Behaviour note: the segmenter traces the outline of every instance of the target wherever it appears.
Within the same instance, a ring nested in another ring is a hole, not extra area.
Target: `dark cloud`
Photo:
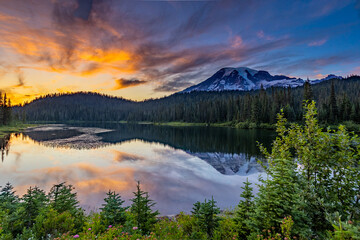
[[[81,18],[84,20],[88,20],[89,17],[92,9],[93,0],[78,0],[78,6],[74,13],[74,16]]]
[[[345,52],[345,53],[337,55],[319,57],[303,58],[296,60],[291,60],[287,63],[284,66],[285,69],[290,72],[295,72],[301,70],[306,70],[311,72],[318,71],[323,67],[328,66],[334,65],[338,65],[339,63],[344,64],[353,62],[355,60],[359,61],[360,57],[354,57],[354,55],[350,53]]]
[[[159,92],[173,92],[181,90],[185,88],[186,87],[191,86],[191,82],[187,81],[173,80],[172,80],[164,82],[162,85],[155,88],[154,87],[154,91]]]
[[[129,79],[119,78],[121,79],[116,79],[115,82],[116,86],[112,89],[115,90],[117,90],[125,88],[132,87],[147,83],[147,81],[135,79]]]
[[[171,80],[162,82],[160,86],[158,86],[153,90],[156,92],[174,92],[182,90],[194,84],[195,81],[200,78],[200,79],[204,79],[206,78],[208,74],[201,71],[198,72],[185,74],[181,74],[178,76]]]
[[[88,22],[93,6],[93,0],[76,0],[78,1],[70,0],[57,0],[54,2],[53,13],[53,19],[56,24],[63,25],[70,24],[74,23],[77,18],[81,19]]]
[[[113,150],[114,154],[114,161],[120,163],[120,162],[129,161],[133,161],[144,160],[144,157],[134,154],[130,154],[128,153],[115,150]]]

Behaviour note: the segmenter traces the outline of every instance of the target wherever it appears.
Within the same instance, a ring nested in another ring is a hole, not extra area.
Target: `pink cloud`
[[[264,38],[265,35],[263,30],[259,30],[261,31],[257,32],[257,36],[260,38]]]
[[[242,46],[243,45],[243,41],[241,37],[242,36],[237,36],[239,35],[235,36],[231,41],[232,45],[232,47],[237,48]]]
[[[321,39],[323,40],[314,41],[309,43],[308,46],[321,46],[327,42],[327,39]]]
[[[271,36],[266,34],[265,33],[263,30],[261,30],[257,32],[257,37],[261,39],[270,40],[274,40],[274,37]]]
[[[360,75],[360,66],[356,67],[352,70],[351,74]]]

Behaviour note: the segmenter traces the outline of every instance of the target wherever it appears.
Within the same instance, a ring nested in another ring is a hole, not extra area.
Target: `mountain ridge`
[[[268,72],[264,70],[257,70],[246,67],[240,67],[236,68],[230,67],[222,68],[210,77],[204,81],[180,91],[180,93],[186,93],[194,91],[227,91],[231,90],[244,91],[256,90],[262,87],[266,88],[273,87],[298,87],[303,85],[306,80],[300,78],[290,77],[283,75],[272,75]],[[310,84],[314,84],[329,80],[336,78],[341,79],[343,78],[341,76],[337,76],[333,74],[330,74],[326,77],[321,79],[309,80]]]

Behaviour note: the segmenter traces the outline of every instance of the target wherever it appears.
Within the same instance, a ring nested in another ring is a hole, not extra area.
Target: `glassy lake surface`
[[[191,212],[193,203],[214,197],[221,208],[234,207],[240,199],[241,187],[247,178],[252,182],[257,183],[262,170],[256,159],[260,157],[256,142],[258,141],[269,147],[277,133],[267,130],[247,130],[228,128],[204,127],[174,127],[128,124],[103,124],[63,125],[59,124],[42,126],[30,129],[22,134],[13,134],[0,142],[2,149],[2,161],[0,165],[0,185],[10,182],[14,185],[18,194],[22,195],[28,187],[36,185],[48,191],[54,183],[66,182],[75,186],[81,204],[87,211],[96,210],[102,205],[105,194],[109,189],[117,191],[128,204],[136,185],[137,180],[141,181],[143,189],[149,192],[151,198],[157,202],[156,207],[162,215],[178,214],[180,211]]]

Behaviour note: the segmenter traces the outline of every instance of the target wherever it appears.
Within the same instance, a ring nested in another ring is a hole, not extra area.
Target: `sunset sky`
[[[16,104],[47,93],[83,91],[94,91],[136,100],[165,96],[202,81],[223,67],[234,67],[245,66],[260,70],[266,70],[271,73],[312,79],[321,78],[331,73],[338,75],[360,74],[360,1],[340,0],[293,1],[217,0],[210,1],[170,0],[28,0],[0,0],[0,88],[2,92],[7,92]]]

